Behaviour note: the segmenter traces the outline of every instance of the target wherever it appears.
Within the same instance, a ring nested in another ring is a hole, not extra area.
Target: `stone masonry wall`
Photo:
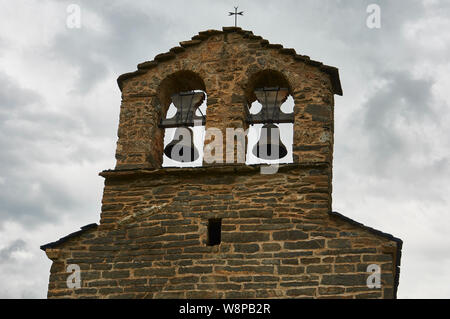
[[[395,262],[392,258],[396,243],[329,216],[330,169],[325,165],[303,166],[292,164],[281,167],[279,173],[272,175],[260,175],[258,167],[231,166],[190,169],[168,169],[153,171],[103,172],[106,179],[103,201],[101,223],[98,227],[68,241],[56,249],[47,249],[48,256],[53,259],[48,296],[52,298],[66,297],[77,298],[318,298],[393,298],[393,290]],[[219,246],[206,246],[207,221],[211,218],[222,218],[222,240]],[[382,267],[382,289],[370,289],[366,286],[367,266],[374,263]],[[66,283],[67,275],[66,269],[68,264],[78,264],[81,268],[82,288],[68,289]]]
[[[205,31],[150,61],[139,64],[137,71],[120,76],[118,81],[122,94],[115,169],[102,172],[105,181],[100,224],[43,247],[52,262],[48,298],[394,298],[396,288],[400,241],[331,213],[334,94],[342,94],[336,69],[322,64],[238,28],[224,28],[223,31]],[[245,104],[255,101],[253,89],[265,86],[287,87],[295,102],[294,111],[295,117],[293,147],[294,163],[282,165],[276,174],[260,174],[260,167],[241,164],[215,164],[194,168],[162,168],[164,130],[157,126],[169,107],[171,94],[188,90],[201,90],[207,93],[207,111],[206,128],[219,128],[225,138],[227,128],[248,128],[245,119]],[[221,219],[222,224],[220,245],[207,246],[207,228],[209,219]],[[381,267],[382,286],[378,289],[368,289],[366,282],[369,274],[366,267],[374,263]],[[67,288],[67,265],[78,264],[81,269],[81,288]]]

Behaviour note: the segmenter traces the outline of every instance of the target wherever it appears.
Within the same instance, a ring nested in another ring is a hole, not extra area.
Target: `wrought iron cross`
[[[233,13],[234,12],[229,12],[229,16],[234,15],[235,17],[235,27],[237,27],[237,15],[241,15],[241,16],[243,15],[243,11],[239,12],[237,12],[237,8],[239,7],[233,7],[235,8],[235,12]]]

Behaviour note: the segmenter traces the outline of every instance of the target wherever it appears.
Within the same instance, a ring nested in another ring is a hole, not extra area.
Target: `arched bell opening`
[[[281,72],[273,70],[263,70],[251,76],[245,90],[247,101],[247,123],[249,124],[247,152],[246,157],[246,164],[279,163],[293,163],[293,129],[294,117],[293,113],[294,107],[294,100],[291,93],[291,86],[285,77]]]
[[[162,167],[193,167],[202,165],[203,155],[203,148],[205,132],[207,98],[204,83],[199,75],[191,71],[179,71],[169,76],[161,82],[159,93],[159,98],[162,104],[162,118],[160,122],[160,128],[165,129],[163,145],[164,145]]]

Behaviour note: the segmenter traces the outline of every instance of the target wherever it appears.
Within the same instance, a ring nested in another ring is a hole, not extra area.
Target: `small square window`
[[[210,219],[209,218],[208,223],[207,245],[211,246],[215,245],[219,245],[221,241],[221,219]]]

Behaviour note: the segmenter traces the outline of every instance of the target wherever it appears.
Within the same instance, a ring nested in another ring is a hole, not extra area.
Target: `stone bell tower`
[[[205,31],[147,62],[139,64],[136,71],[121,75],[117,80],[122,94],[115,169],[100,172],[105,181],[100,223],[84,226],[80,231],[41,247],[52,261],[48,297],[153,298],[395,298],[399,279],[401,240],[363,225],[331,210],[334,113],[334,94],[342,95],[338,69],[313,60],[279,44],[272,44],[251,32],[234,26],[222,29]],[[238,158],[243,155],[238,150],[247,147],[248,139],[238,139],[231,149],[226,143],[227,129],[245,129],[256,123],[277,129],[280,123],[293,123],[293,143],[285,147],[292,153],[293,163],[281,164],[273,174],[261,174],[262,165],[247,165]],[[194,122],[205,126],[206,131],[222,132],[223,152],[212,161],[208,147],[217,140],[205,134],[204,147],[203,165],[199,167],[162,167],[163,155],[172,154],[164,144],[165,129],[193,127]],[[68,265],[79,267],[79,287],[67,287]],[[288,95],[292,97],[294,105],[293,113],[280,112],[280,106]],[[250,113],[248,108],[257,99],[263,106],[259,114]],[[165,118],[172,102],[178,111],[173,118]],[[194,112],[206,100],[206,114]],[[375,278],[371,286],[369,276]]]

